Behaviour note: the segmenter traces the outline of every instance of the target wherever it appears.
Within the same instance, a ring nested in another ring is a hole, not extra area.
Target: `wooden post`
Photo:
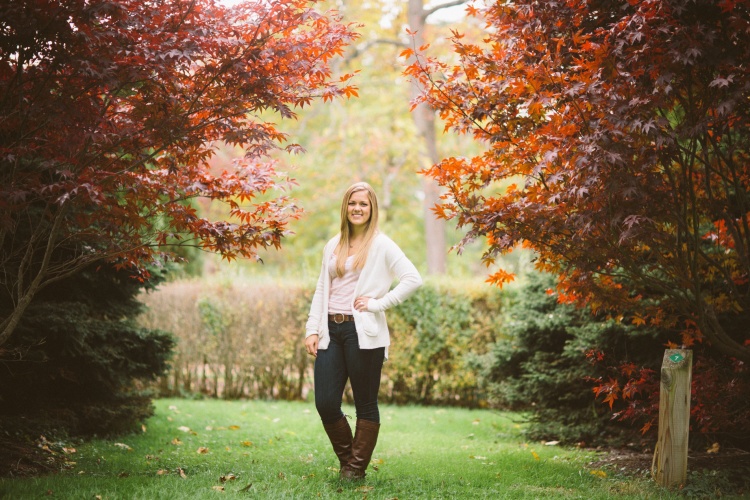
[[[658,437],[652,464],[652,475],[658,484],[670,488],[685,484],[687,476],[687,463],[691,394],[692,362],[692,351],[680,349],[667,349],[664,354],[661,372]]]

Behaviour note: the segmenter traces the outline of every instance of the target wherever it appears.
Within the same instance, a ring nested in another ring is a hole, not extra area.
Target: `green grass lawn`
[[[262,402],[167,399],[156,401],[156,415],[145,424],[144,432],[111,440],[93,440],[80,445],[69,456],[72,464],[65,472],[38,478],[0,480],[0,498],[156,499],[221,498],[336,498],[400,499],[487,498],[680,498],[675,494],[661,489],[648,479],[619,477],[606,470],[593,470],[586,465],[596,458],[591,452],[525,442],[514,414],[475,410],[421,407],[381,407],[382,424],[380,438],[366,479],[356,484],[338,481],[338,464],[312,404],[297,402]]]

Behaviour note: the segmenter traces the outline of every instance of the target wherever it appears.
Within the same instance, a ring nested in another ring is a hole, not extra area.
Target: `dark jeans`
[[[315,404],[323,424],[332,424],[342,418],[343,414],[341,409],[343,394],[347,379],[350,380],[356,410],[357,418],[379,423],[378,396],[382,366],[384,361],[385,348],[367,349],[360,349],[354,322],[344,322],[339,324],[329,321],[330,344],[327,349],[318,351],[314,369]]]

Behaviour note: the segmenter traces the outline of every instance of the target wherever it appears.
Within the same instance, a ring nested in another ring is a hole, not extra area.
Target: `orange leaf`
[[[618,396],[614,393],[610,393],[605,397],[604,401],[605,403],[609,403],[610,409],[612,409],[613,404],[616,399],[618,399]]]

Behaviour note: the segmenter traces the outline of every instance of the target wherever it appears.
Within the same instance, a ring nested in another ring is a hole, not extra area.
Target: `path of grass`
[[[311,403],[194,401],[172,399],[156,401],[156,415],[146,423],[145,432],[112,440],[96,440],[80,445],[70,457],[75,463],[66,472],[41,478],[0,480],[0,497],[18,499],[47,497],[88,499],[293,498],[443,499],[502,498],[679,498],[646,480],[613,477],[608,471],[589,470],[586,466],[594,456],[584,451],[524,442],[513,415],[486,411],[413,407],[382,407],[382,433],[366,481],[349,485],[338,480],[335,458]]]

